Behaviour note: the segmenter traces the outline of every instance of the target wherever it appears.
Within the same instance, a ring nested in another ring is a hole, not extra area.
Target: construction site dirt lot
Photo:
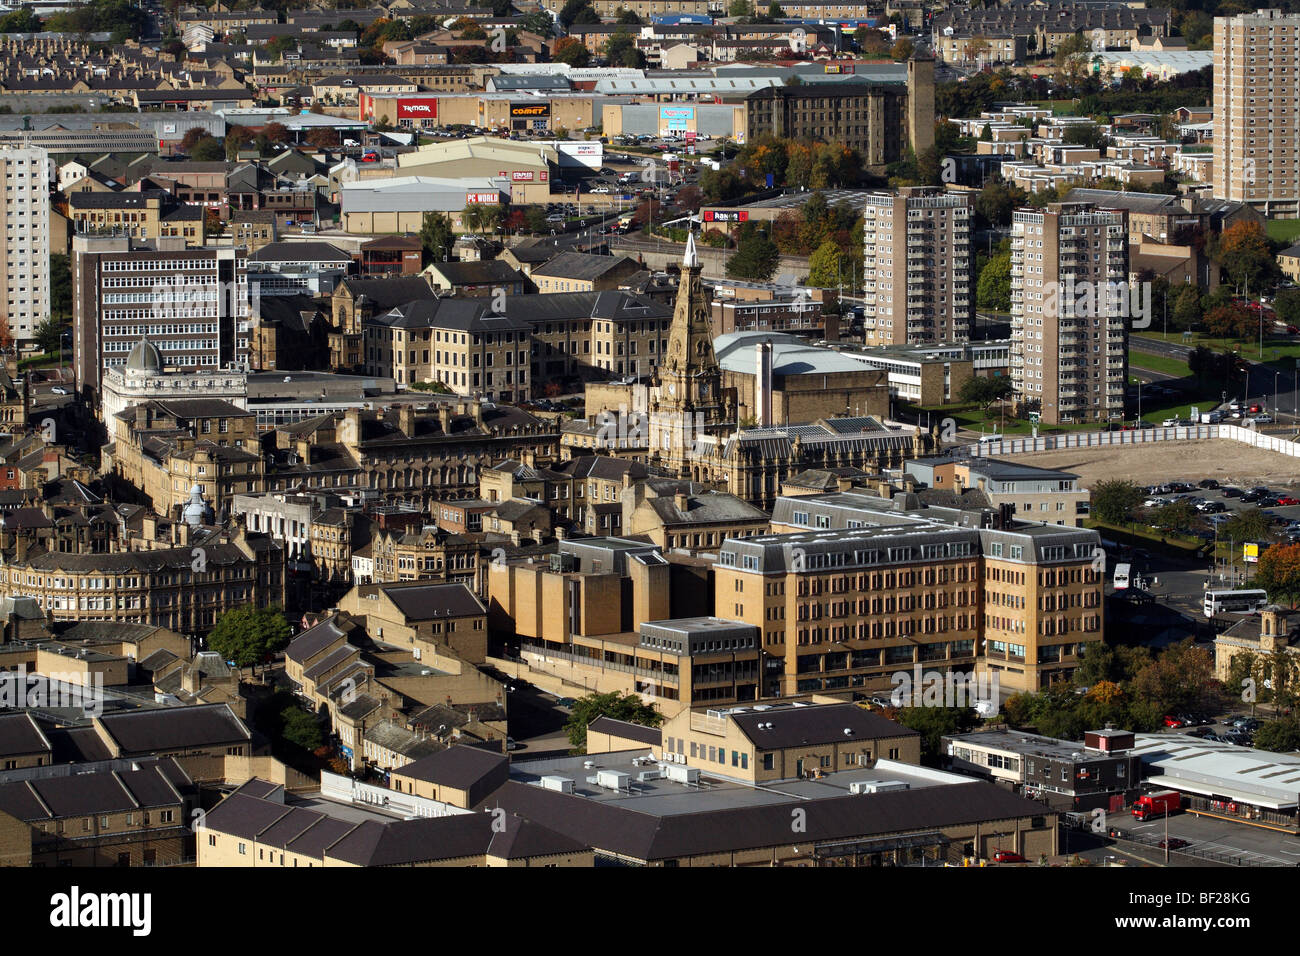
[[[1016,463],[1061,470],[1079,475],[1081,485],[1090,487],[1103,480],[1122,479],[1145,485],[1181,480],[1194,482],[1204,478],[1215,478],[1221,483],[1239,486],[1291,484],[1300,482],[1300,459],[1256,448],[1236,441],[1215,439],[1189,442],[1156,442],[1134,446],[1078,448],[1009,456]]]

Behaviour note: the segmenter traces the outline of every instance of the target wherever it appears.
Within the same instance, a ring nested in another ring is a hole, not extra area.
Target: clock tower
[[[735,389],[723,389],[722,372],[714,352],[708,299],[701,278],[701,268],[692,231],[688,236],[674,312],[666,347],[654,372],[650,388],[649,447],[652,460],[695,480],[710,480],[706,459],[718,451],[722,437],[735,431],[737,419],[737,403]]]

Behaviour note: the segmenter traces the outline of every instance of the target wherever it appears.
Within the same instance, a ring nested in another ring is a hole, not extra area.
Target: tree
[[[552,59],[558,62],[563,62],[574,68],[583,68],[590,62],[590,52],[582,42],[573,37],[564,37],[557,41],[552,48]]]
[[[1280,753],[1291,753],[1300,749],[1300,720],[1294,717],[1263,722],[1256,731],[1253,740],[1253,745],[1256,749]]]
[[[222,141],[212,136],[205,136],[198,141],[189,152],[190,158],[197,162],[219,162],[226,160],[226,148]]]
[[[446,261],[457,236],[448,217],[442,213],[431,211],[424,214],[420,233],[420,237],[425,257],[429,262]]]
[[[1191,637],[1169,646],[1135,676],[1130,689],[1134,696],[1146,700],[1164,713],[1190,710],[1195,712],[1219,713],[1224,701],[1223,685],[1215,678],[1213,653],[1196,646]]]
[[[996,402],[1011,397],[1014,391],[1010,378],[1006,376],[972,376],[962,383],[958,393],[959,400],[964,403],[978,404],[986,410]]]
[[[203,127],[198,126],[188,129],[182,139],[180,145],[183,152],[190,153],[199,142],[206,138],[211,138],[211,134]]]
[[[289,132],[288,127],[281,123],[277,122],[270,122],[262,130],[262,135],[266,137],[267,141],[272,143],[279,144],[287,143],[289,139]]]
[[[214,237],[222,235],[225,230],[225,225],[220,215],[217,211],[209,209],[205,211],[204,220],[205,237]]]
[[[543,9],[526,14],[520,21],[520,29],[534,33],[544,38],[548,38],[554,34],[554,21]]]
[[[732,0],[728,6],[728,17],[738,18],[753,17],[754,9],[750,0]]]
[[[642,19],[633,11],[620,7],[616,12],[615,22],[620,24],[639,25],[643,23]]]
[[[64,326],[53,318],[47,318],[40,323],[34,331],[34,339],[39,349],[44,353],[58,352],[61,346]]]
[[[338,130],[331,127],[313,127],[305,136],[307,143],[315,149],[324,150],[337,147],[340,141]]]
[[[265,49],[269,55],[278,61],[284,53],[297,48],[297,41],[296,37],[287,34],[276,37],[266,44]]]
[[[1115,526],[1121,526],[1130,522],[1134,511],[1144,499],[1144,492],[1133,482],[1121,479],[1111,479],[1098,482],[1092,489],[1091,500],[1091,514],[1103,522]]]
[[[1276,263],[1273,257],[1269,240],[1261,224],[1251,221],[1240,221],[1223,230],[1217,241],[1212,242],[1209,250],[1212,258],[1221,265],[1235,286],[1240,289],[1247,285],[1258,286],[1262,277],[1276,269]]]
[[[69,255],[61,254],[52,254],[49,259],[51,312],[55,317],[70,317],[72,313],[72,291]]]
[[[1228,304],[1213,307],[1204,314],[1203,323],[1205,330],[1210,334],[1219,337],[1244,340],[1251,337],[1257,329],[1260,319],[1250,311],[1237,304]]]
[[[604,54],[609,65],[631,68],[639,68],[644,66],[644,56],[636,47],[635,40],[631,34],[621,30],[614,33],[605,44]]]
[[[567,28],[575,23],[592,22],[578,19],[579,16],[589,11],[594,13],[589,0],[567,0],[558,15],[559,22]],[[596,22],[600,22],[598,16]]]
[[[1278,320],[1288,325],[1300,326],[1300,289],[1287,289],[1279,292],[1276,297],[1273,306],[1277,316]]]
[[[526,225],[529,231],[537,234],[543,234],[549,231],[551,227],[546,218],[547,214],[544,208],[537,206],[530,206],[527,210],[525,216]]]
[[[1201,297],[1197,288],[1192,285],[1187,285],[1178,292],[1172,299],[1173,307],[1171,311],[1171,316],[1176,328],[1184,330],[1192,330],[1198,325],[1202,318]]]
[[[896,62],[902,62],[908,60],[914,53],[915,46],[912,40],[907,37],[902,37],[894,43],[890,50],[890,56]]]
[[[592,694],[576,699],[570,710],[570,715],[565,727],[575,752],[585,752],[587,729],[592,722],[601,716],[651,727],[658,727],[663,723],[664,715],[645,703],[635,694],[621,694],[616,691],[603,694]]]
[[[1295,608],[1300,602],[1300,544],[1274,544],[1260,555],[1254,579],[1256,586],[1266,590],[1269,601]]]
[[[1191,530],[1199,522],[1199,514],[1189,502],[1184,500],[1170,502],[1159,507],[1155,510],[1152,521],[1154,525],[1161,529],[1176,532],[1183,532]]]
[[[236,160],[239,152],[247,147],[253,140],[253,134],[246,126],[233,125],[228,128],[224,143],[225,158],[228,162]]]
[[[864,55],[872,57],[880,57],[888,55],[890,47],[888,35],[882,31],[866,27],[859,27],[853,35],[855,43]]]
[[[809,273],[806,284],[815,287],[829,288],[837,285],[842,275],[843,259],[843,248],[832,240],[827,240],[817,247],[810,258]]]
[[[237,667],[253,667],[265,662],[289,643],[291,631],[279,607],[258,608],[250,606],[243,606],[224,612],[207,639],[207,646],[221,654],[228,661],[233,661]]]
[[[1010,311],[1011,301],[1011,255],[1009,251],[995,255],[989,259],[979,274],[976,290],[978,308],[1004,312]]]
[[[726,272],[729,277],[764,282],[770,280],[775,273],[780,261],[780,252],[765,232],[756,228],[750,223],[745,223],[738,236],[736,252],[726,261]]]
[[[1025,204],[1028,197],[1018,186],[995,180],[986,184],[975,197],[973,205],[977,218],[977,228],[1005,227],[1011,224],[1013,211]]]
[[[1259,542],[1268,541],[1272,535],[1271,519],[1261,508],[1254,506],[1237,512],[1231,519],[1220,526],[1218,535],[1220,539],[1227,539],[1238,545],[1244,542]]]
[[[922,757],[934,761],[940,756],[942,737],[967,731],[976,725],[977,716],[972,708],[927,707],[910,707],[900,709],[897,716],[897,722],[921,734]]]

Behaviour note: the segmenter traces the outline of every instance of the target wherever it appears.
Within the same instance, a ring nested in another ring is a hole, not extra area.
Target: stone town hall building
[[[857,467],[869,471],[900,467],[905,459],[931,454],[937,449],[937,437],[919,430],[891,427],[872,417],[828,417],[810,423],[763,427],[741,427],[738,423],[736,390],[723,387],[723,376],[712,343],[708,303],[693,234],[688,239],[666,353],[648,384],[606,385],[588,391],[588,416],[601,424],[602,435],[596,444],[615,453],[645,460],[683,478],[712,485],[766,509],[772,507],[784,479],[809,468]]]

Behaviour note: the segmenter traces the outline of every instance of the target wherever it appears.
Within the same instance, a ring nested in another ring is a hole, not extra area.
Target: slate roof
[[[738,730],[760,750],[775,750],[845,741],[918,736],[918,732],[852,704],[833,704],[817,706],[775,708],[760,712],[734,714],[731,718]],[[846,728],[852,731],[851,736],[844,733]],[[765,727],[768,723],[772,724],[771,730]]]
[[[508,765],[508,758],[501,754],[469,746],[454,746],[447,749],[425,757],[394,770],[393,773],[438,785],[466,791],[486,776]]]
[[[406,618],[413,621],[423,621],[438,617],[461,617],[485,613],[485,608],[472,591],[463,584],[449,584],[392,585],[381,589]]]
[[[251,732],[226,704],[204,705],[140,710],[104,715],[99,721],[111,738],[118,743],[124,755],[143,754],[176,749],[251,742]]]

